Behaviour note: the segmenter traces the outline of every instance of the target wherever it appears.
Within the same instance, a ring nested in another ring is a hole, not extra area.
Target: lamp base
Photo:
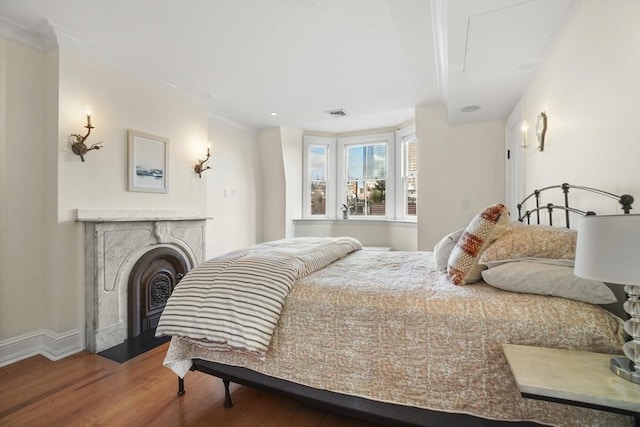
[[[627,358],[623,356],[612,357],[610,364],[610,369],[617,375],[627,380],[631,381],[635,383],[640,384],[640,372],[636,369],[632,369],[632,362]]]

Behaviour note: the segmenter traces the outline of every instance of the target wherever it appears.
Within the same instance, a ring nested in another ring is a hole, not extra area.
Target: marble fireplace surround
[[[85,348],[90,351],[96,353],[124,342],[128,334],[127,314],[128,306],[128,284],[129,276],[136,262],[145,254],[153,249],[165,247],[170,248],[179,254],[186,260],[189,269],[203,262],[205,250],[205,228],[206,218],[192,211],[160,210],[111,210],[77,209],[76,221],[84,223],[85,267]]]

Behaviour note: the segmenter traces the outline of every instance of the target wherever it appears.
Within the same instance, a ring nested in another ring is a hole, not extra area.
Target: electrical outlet
[[[232,189],[228,188],[225,188],[224,192],[224,196],[227,198],[233,197],[233,193]]]
[[[468,210],[470,207],[470,203],[469,199],[466,198],[462,200],[462,209],[464,210]]]

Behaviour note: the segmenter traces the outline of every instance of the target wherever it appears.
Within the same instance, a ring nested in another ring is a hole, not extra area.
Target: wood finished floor
[[[228,427],[277,426],[300,426],[365,427],[369,423],[328,412],[301,403],[293,399],[232,384],[231,389],[234,407],[230,409],[223,409],[224,392],[221,380],[199,372],[188,372],[185,382],[186,394],[177,397],[177,377],[168,369],[163,367],[162,362],[168,343],[121,364],[87,352],[83,352],[56,362],[37,356],[0,368],[0,425],[7,426],[220,426]]]

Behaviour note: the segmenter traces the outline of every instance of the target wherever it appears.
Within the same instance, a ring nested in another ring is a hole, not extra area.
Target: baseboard
[[[79,330],[73,330],[59,334],[46,330],[39,330],[17,337],[5,340],[0,342],[0,367],[5,366],[36,355],[41,355],[53,361],[58,360],[83,350],[82,336]]]

